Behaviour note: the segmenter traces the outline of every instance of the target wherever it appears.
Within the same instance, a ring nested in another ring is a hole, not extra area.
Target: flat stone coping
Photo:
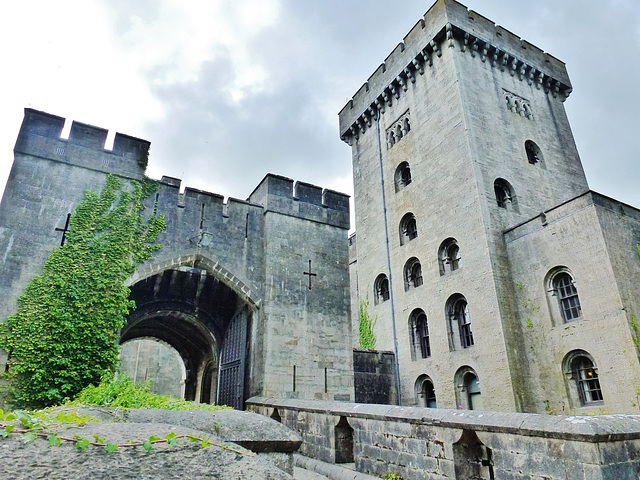
[[[361,404],[345,402],[271,398],[267,397],[253,397],[246,401],[247,407],[252,405],[337,416],[428,425],[444,428],[452,428],[501,433],[587,442],[593,443],[640,439],[640,415],[624,415],[572,416],[446,409],[438,409],[385,405]]]

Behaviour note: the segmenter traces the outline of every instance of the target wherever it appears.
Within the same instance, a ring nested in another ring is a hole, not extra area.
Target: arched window
[[[418,377],[414,387],[417,399],[417,405],[420,407],[433,408],[437,408],[435,388],[433,382],[429,376],[423,374]]]
[[[407,213],[409,214],[404,215],[400,222],[399,232],[400,236],[400,244],[403,245],[414,239],[418,236],[417,230],[417,226],[415,216],[411,213]]]
[[[449,319],[450,339],[450,346],[452,350],[469,348],[474,345],[474,340],[471,327],[471,323],[468,304],[464,296],[458,294],[451,296],[447,303],[447,315]]]
[[[547,276],[547,290],[555,300],[551,299],[550,305],[552,312],[552,317],[561,319],[564,323],[579,319],[582,315],[581,306],[575,282],[569,270],[565,267],[557,267],[550,272]]]
[[[405,136],[410,130],[410,125],[409,118],[407,117],[403,119],[402,125],[403,123],[403,130]]]
[[[404,136],[403,132],[402,127],[401,125],[397,125],[395,129],[396,141],[399,141]]]
[[[431,380],[426,380],[422,385],[422,392],[424,396],[427,409],[428,408],[437,408],[435,389],[433,384]]]
[[[436,394],[433,382],[428,375],[423,374],[417,378],[414,388],[417,399],[417,405],[420,407],[437,408],[436,398]]]
[[[390,148],[396,143],[395,134],[392,130],[388,134],[387,142],[388,146],[388,148]]]
[[[409,326],[411,342],[411,349],[412,359],[414,360],[418,358],[427,358],[431,356],[431,351],[427,317],[422,309],[415,309],[410,316]]]
[[[515,209],[516,205],[516,201],[514,192],[512,186],[505,180],[501,178],[497,178],[494,183],[494,188],[495,196],[498,207],[506,209]]]
[[[478,377],[472,372],[467,372],[464,378],[464,383],[468,399],[469,409],[472,410],[482,410],[483,407],[482,402],[481,390],[480,389]]]
[[[444,275],[449,272],[455,271],[461,267],[461,261],[460,250],[457,241],[453,238],[447,238],[441,245],[439,249],[439,263],[440,275]]]
[[[585,406],[603,403],[603,397],[601,389],[596,365],[590,354],[581,350],[574,350],[565,356],[564,365],[564,372],[569,384],[569,389],[574,401],[577,400],[581,406]]]
[[[526,140],[525,143],[525,149],[527,157],[528,162],[533,165],[541,163],[543,159],[541,151],[537,144],[530,140]]]
[[[376,305],[382,302],[388,301],[390,297],[389,284],[388,277],[384,274],[380,274],[376,279],[374,286],[374,302]]]
[[[417,288],[423,284],[421,265],[417,258],[413,257],[406,262],[404,269],[405,287],[405,292],[412,288]]]
[[[404,188],[412,182],[411,170],[409,164],[406,162],[402,162],[397,168],[394,176],[396,192]]]
[[[483,404],[480,386],[479,378],[474,369],[469,366],[463,366],[458,369],[455,375],[454,380],[456,388],[456,398],[458,408],[473,410],[483,410]]]

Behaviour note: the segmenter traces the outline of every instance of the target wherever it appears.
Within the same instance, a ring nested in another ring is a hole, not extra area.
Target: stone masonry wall
[[[527,347],[518,353],[526,390],[521,390],[524,411],[533,412],[551,411],[562,414],[634,413],[638,412],[637,386],[640,382],[640,366],[630,321],[637,315],[637,287],[640,280],[640,259],[637,248],[640,237],[640,212],[593,192],[589,192],[544,213],[543,219],[536,217],[506,232],[505,241],[513,276],[511,288],[518,320],[514,333],[521,337]],[[585,351],[594,359],[604,401],[582,405],[574,388],[576,381],[564,360],[572,351]],[[559,267],[567,268],[574,280],[581,308],[580,317],[566,322],[559,312],[558,299],[548,282],[549,273]]]
[[[355,461],[357,471],[379,476],[394,472],[406,479],[428,478],[432,480],[500,479],[519,480],[609,480],[636,479],[640,471],[640,416],[621,415],[584,417],[505,413],[356,404],[333,402],[310,402],[256,397],[248,400],[249,410],[276,418],[302,436],[303,442],[300,453],[326,462]]]
[[[347,195],[268,173],[247,201],[230,198],[226,203],[221,195],[189,188],[181,192],[181,180],[169,177],[156,181],[159,190],[146,201],[145,215],[164,214],[168,226],[157,238],[162,247],[150,260],[139,266],[127,283],[131,286],[169,271],[196,269],[204,271],[230,290],[229,298],[237,297],[242,305],[234,305],[238,310],[247,307],[251,312],[247,365],[249,381],[246,390],[251,395],[262,394],[348,400],[353,399],[352,354],[353,343],[350,317],[347,234],[349,226],[349,204]],[[15,158],[0,208],[0,321],[16,311],[18,297],[32,278],[40,272],[47,257],[60,244],[65,221],[81,200],[85,190],[100,191],[109,173],[127,180],[144,180],[150,142],[117,133],[111,150],[104,149],[108,130],[74,122],[68,140],[60,137],[66,119],[27,108],[15,149]],[[202,327],[200,336],[210,343],[208,328],[216,322],[207,323],[217,312],[192,312],[188,291],[173,291],[171,301],[178,319],[188,318]],[[7,355],[0,351],[0,370],[4,370]],[[297,370],[296,389],[292,381],[294,365]],[[168,318],[167,305],[158,316]],[[162,338],[169,344],[172,340],[170,332]],[[204,297],[215,294],[210,291],[199,292]],[[225,336],[217,331],[217,344]],[[220,349],[221,345],[210,344],[211,349]],[[217,308],[222,309],[222,297]]]

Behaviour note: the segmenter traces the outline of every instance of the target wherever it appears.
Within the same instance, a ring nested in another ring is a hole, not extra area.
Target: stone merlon
[[[282,214],[294,216],[321,223],[325,223],[347,229],[349,228],[349,195],[340,193],[303,182],[296,182],[289,178],[268,173],[247,199],[251,203],[261,205],[265,208],[265,212],[276,212]]]

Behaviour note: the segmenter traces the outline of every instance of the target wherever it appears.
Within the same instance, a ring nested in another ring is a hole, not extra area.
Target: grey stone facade
[[[128,280],[137,307],[121,332],[121,341],[150,337],[166,342],[178,351],[186,367],[185,398],[214,402],[219,393],[224,402],[241,408],[246,397],[257,394],[287,397],[353,400],[353,383],[349,300],[347,232],[349,225],[348,196],[269,173],[246,201],[231,198],[225,203],[222,196],[188,188],[180,193],[180,180],[164,176],[159,182],[156,197],[147,199],[150,207],[157,202],[158,213],[164,213],[168,228],[157,238],[163,247]],[[104,149],[106,130],[74,122],[68,140],[60,138],[65,119],[27,108],[15,149],[15,158],[0,208],[0,319],[17,311],[17,299],[33,276],[39,273],[48,255],[61,244],[61,229],[86,190],[100,191],[108,173],[127,179],[143,180],[150,142],[117,133],[112,151]],[[0,364],[2,371],[7,357],[3,353]]]
[[[439,407],[511,411],[568,413],[637,412],[640,378],[637,331],[640,260],[636,246],[640,240],[639,210],[589,191],[563,104],[572,89],[564,63],[453,0],[438,0],[340,112],[340,135],[352,148],[357,233],[350,240],[353,325],[357,329],[358,304],[369,295],[371,316],[376,318],[377,348],[397,352],[402,405],[419,404],[429,399]]]

